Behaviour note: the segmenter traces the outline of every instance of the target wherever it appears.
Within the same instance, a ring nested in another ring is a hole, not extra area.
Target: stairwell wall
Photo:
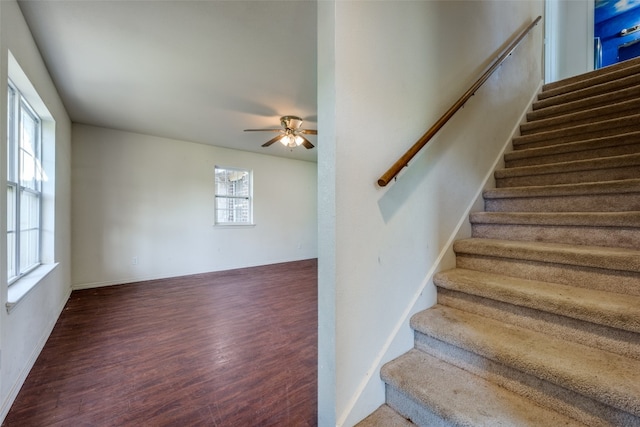
[[[379,366],[411,348],[413,336],[407,321],[412,313],[435,304],[435,291],[430,278],[438,268],[454,266],[448,247],[485,179],[542,79],[542,24],[537,27],[516,52],[404,171],[397,181],[382,189],[376,186],[377,178],[474,82],[510,38],[543,12],[543,1],[328,2],[319,2],[319,61],[318,76],[319,122],[324,130],[319,137],[318,177],[319,186],[319,425],[353,425],[384,401],[384,387],[379,378]]]

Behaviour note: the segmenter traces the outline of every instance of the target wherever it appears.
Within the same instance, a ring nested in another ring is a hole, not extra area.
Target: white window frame
[[[39,285],[46,282],[47,276],[59,266],[55,259],[55,241],[56,235],[55,216],[56,137],[56,121],[31,81],[10,51],[7,51],[8,62],[7,66],[8,72],[7,87],[10,83],[14,86],[11,90],[17,90],[40,119],[40,143],[41,163],[36,165],[42,179],[40,186],[41,196],[39,209],[40,213],[40,230],[39,247],[40,264],[8,285],[8,280],[3,282],[7,287],[6,311],[9,315],[17,308],[25,296]],[[7,98],[4,102],[9,102],[10,92],[7,88]],[[5,249],[9,249],[6,241],[4,241]],[[9,171],[5,171],[5,180],[8,176]],[[5,203],[5,212],[9,211]],[[8,224],[8,217],[5,223],[5,228]],[[8,132],[11,125],[7,124]],[[9,274],[5,273],[5,280]],[[5,166],[9,163],[7,158]],[[5,259],[9,258],[5,254]]]
[[[214,224],[217,226],[253,226],[253,172],[248,169],[233,167],[228,167],[216,165],[214,169],[214,196],[215,200],[214,207]],[[248,186],[246,194],[231,194],[227,191],[220,191],[218,183],[218,174],[228,172],[238,174],[245,174],[248,180],[244,182]],[[241,204],[246,204],[246,209],[240,215],[221,219],[219,214],[222,210],[231,213],[243,208],[229,209],[229,205],[236,205],[236,203]]]
[[[43,188],[42,181],[45,177],[42,168],[43,153],[42,148],[42,120],[14,83],[9,80],[8,85],[8,94],[7,157],[7,214],[8,218],[7,227],[7,240],[8,284],[11,285],[41,265],[42,259],[42,218]],[[32,143],[33,153],[23,154],[23,150],[22,119],[24,113],[35,121],[36,129]],[[23,195],[29,193],[37,205],[35,212],[37,219],[25,225],[23,211]],[[36,231],[37,237],[31,241],[29,246],[23,234]],[[23,163],[23,159],[32,157],[32,163],[29,168]],[[23,253],[25,248],[30,252],[24,260]],[[31,177],[27,177],[25,171],[29,172]]]

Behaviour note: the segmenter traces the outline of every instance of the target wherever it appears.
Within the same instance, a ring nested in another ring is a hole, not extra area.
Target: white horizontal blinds
[[[38,116],[14,87],[10,86],[9,94],[8,123],[8,177],[7,202],[7,245],[8,277],[10,283],[40,264],[41,211],[42,195],[42,182],[46,177],[42,169],[41,154],[41,122]]]
[[[251,203],[251,174],[249,170],[244,170],[240,169],[215,167],[215,220],[216,224],[250,224],[252,220]]]

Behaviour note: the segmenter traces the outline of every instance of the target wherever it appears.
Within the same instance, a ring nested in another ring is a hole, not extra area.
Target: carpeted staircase
[[[545,85],[521,129],[521,135],[513,139],[513,151],[505,155],[505,168],[495,172],[496,188],[485,192],[485,211],[471,214],[472,238],[454,242],[457,268],[436,274],[434,281],[438,289],[438,305],[412,316],[411,325],[415,332],[415,348],[384,366],[380,373],[386,385],[386,403],[358,426],[575,426],[640,426],[640,58],[576,77]]]

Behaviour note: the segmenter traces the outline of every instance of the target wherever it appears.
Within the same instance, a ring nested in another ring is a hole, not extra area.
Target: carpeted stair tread
[[[626,179],[618,181],[592,182],[577,184],[544,185],[529,187],[519,187],[499,188],[489,189],[484,191],[483,196],[487,199],[516,198],[536,197],[588,195],[632,193],[640,194],[640,179]]]
[[[579,245],[617,247],[635,249],[640,248],[640,211],[633,212],[477,212],[470,214],[470,220],[472,227],[472,237],[478,238],[559,243]]]
[[[560,128],[568,125],[573,126],[580,124],[593,123],[625,115],[639,114],[640,110],[640,99],[632,99],[610,105],[605,105],[547,118],[536,120],[529,120],[520,126],[520,131],[521,135],[529,134],[545,130],[551,130]]]
[[[592,212],[617,211],[640,211],[640,180],[636,179],[623,179],[625,180],[531,186],[510,187],[485,190],[483,194],[486,211],[495,212]]]
[[[553,82],[547,83],[543,85],[542,91],[546,91],[555,89],[559,87],[570,85],[577,82],[592,79],[599,76],[609,75],[623,69],[640,65],[640,57],[634,58],[597,69],[578,75],[569,77]]]
[[[470,238],[456,241],[453,248],[456,254],[467,254],[560,264],[575,266],[640,273],[640,251],[631,249],[593,246],[570,245],[557,243],[516,241],[489,239]]]
[[[604,227],[627,227],[640,228],[640,211],[633,211],[631,212],[474,212],[470,214],[470,222],[473,224],[503,224],[526,225],[585,226]]]
[[[531,186],[548,185],[568,183],[613,181],[618,180],[640,178],[640,153],[634,153],[617,156],[603,157],[592,159],[577,160],[539,165],[513,167],[496,170],[494,174],[497,187]]]
[[[386,404],[383,404],[367,417],[358,423],[355,427],[407,427],[416,426],[413,423],[405,418]]]
[[[640,131],[616,135],[573,142],[536,148],[522,148],[505,154],[504,159],[507,167],[523,166],[540,164],[555,163],[563,161],[575,160],[627,154],[640,153]]]
[[[532,280],[510,277],[502,275],[457,268],[439,273],[434,278],[434,282],[437,286],[478,296],[560,315],[597,324],[634,332],[640,332],[640,297]]]
[[[418,332],[467,350],[491,360],[500,363],[585,396],[640,417],[640,361],[628,358],[609,352],[564,340],[560,340],[544,334],[447,307],[438,305],[412,316],[411,326]]]
[[[583,424],[556,412],[537,405],[528,400],[489,381],[414,349],[385,365],[381,371],[381,376],[391,387],[401,391],[407,395],[409,403],[418,402],[430,412],[443,420],[442,424],[433,422],[428,424],[415,423],[421,425],[484,426],[488,427],[507,426],[582,426]]]
[[[553,163],[542,165],[525,166],[500,169],[496,170],[495,174],[496,178],[501,178],[542,174],[592,170],[619,167],[636,166],[640,166],[640,153],[624,155],[572,161]]]
[[[584,124],[553,130],[539,132],[527,135],[514,137],[512,141],[514,147],[530,146],[528,147],[555,145],[559,143],[565,143],[600,137],[610,136],[616,134],[640,131],[640,114],[631,115],[610,119],[595,123]]]
[[[437,302],[441,305],[461,310],[489,318],[529,329],[555,337],[562,340],[568,340],[619,354],[633,359],[640,360],[640,334],[620,329],[589,322],[520,305],[517,305],[488,298],[466,292],[451,290],[444,287],[437,287]],[[500,270],[492,274],[505,275],[504,271]],[[532,280],[529,275],[524,275],[520,278]],[[415,347],[421,349],[422,345]]]
[[[483,196],[491,199],[498,198],[509,198],[518,197],[522,198],[531,197],[558,196],[589,195],[627,193],[640,193],[640,179],[629,179],[625,180],[588,183],[568,184],[550,185],[526,187],[516,187],[489,189],[484,191]]]
[[[556,102],[553,98],[534,102],[532,105],[532,111],[528,112],[526,116],[528,121],[544,119],[592,108],[609,105],[615,102],[623,102],[632,99],[636,99],[640,94],[640,84],[623,88],[608,93],[600,94],[581,99],[560,103]]]
[[[544,86],[542,91],[539,96],[539,99],[545,99],[558,96],[564,94],[589,89],[596,90],[600,85],[611,84],[616,81],[635,76],[640,74],[640,64],[627,64],[627,66],[617,70],[606,70],[610,72],[602,74],[598,74],[587,77],[583,76],[580,80],[572,82],[564,82],[564,84],[554,87]]]
[[[538,97],[538,102],[544,103],[543,102],[548,101],[551,103],[561,103],[584,99],[596,95],[606,93],[633,86],[640,83],[640,74],[633,74],[628,76],[591,86],[569,92],[552,95],[555,91],[550,90],[541,92]]]

